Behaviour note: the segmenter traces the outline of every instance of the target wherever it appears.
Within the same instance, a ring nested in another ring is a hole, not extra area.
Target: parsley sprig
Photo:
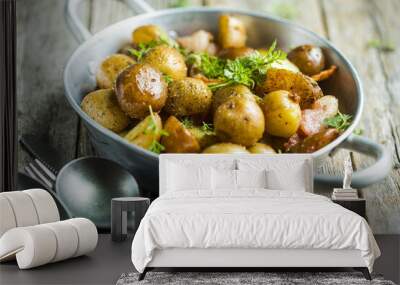
[[[128,49],[128,52],[132,55],[136,57],[139,62],[152,48],[153,48],[160,45],[167,45],[178,49],[178,45],[174,40],[170,39],[167,35],[161,35],[158,40],[154,40],[147,43],[142,43],[138,44],[137,48],[132,48]]]
[[[265,77],[267,71],[273,62],[286,59],[286,54],[281,50],[276,49],[276,42],[275,40],[268,50],[264,52],[255,51],[249,55],[244,57],[240,57],[233,60],[226,60],[204,53],[188,55],[188,62],[201,72],[205,76],[212,79],[216,79],[219,81],[208,84],[211,90],[215,90],[228,85],[237,84],[241,84],[254,89],[255,84],[261,82]]]
[[[144,134],[152,134],[157,135],[155,134],[160,134],[160,136],[167,136],[170,134],[162,128],[161,130],[158,126],[151,106],[149,106],[150,116],[151,119],[149,124],[146,129],[145,128]],[[151,143],[148,149],[153,152],[159,154],[166,149],[165,148],[156,138],[154,138]]]
[[[325,119],[323,123],[327,126],[330,127],[334,128],[341,132],[347,129],[348,127],[351,123],[352,116],[350,115],[340,113],[342,112],[337,112],[339,113],[333,117]]]

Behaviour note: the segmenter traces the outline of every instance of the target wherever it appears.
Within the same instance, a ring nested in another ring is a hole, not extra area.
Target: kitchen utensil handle
[[[64,13],[66,22],[70,30],[79,43],[81,43],[89,39],[92,35],[92,34],[82,22],[79,17],[78,14],[79,8],[82,3],[85,0],[67,0],[65,5],[65,9]]]
[[[355,188],[362,188],[383,180],[390,172],[392,168],[392,153],[390,149],[367,138],[355,135],[351,135],[338,147],[356,151],[376,159],[375,163],[369,167],[353,172],[351,185]],[[331,187],[342,187],[343,177],[339,176],[320,175],[316,175],[315,180],[318,184],[328,185]]]
[[[124,1],[131,9],[140,14],[150,13],[155,11],[155,9],[145,1],[143,0],[124,0]]]
[[[82,22],[79,17],[78,12],[80,6],[84,0],[67,0],[65,6],[65,19],[68,26],[70,30],[79,43],[81,43],[89,39],[93,35],[88,29]],[[143,0],[124,0],[127,5],[137,13],[147,13],[155,11],[155,9]]]

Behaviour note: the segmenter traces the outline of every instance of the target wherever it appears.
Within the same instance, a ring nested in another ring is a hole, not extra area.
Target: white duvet
[[[374,260],[381,254],[366,220],[356,214],[332,202],[327,198],[322,196],[304,192],[248,189],[232,192],[221,193],[218,197],[204,194],[200,195],[195,191],[189,191],[165,194],[154,201],[142,221],[134,238],[132,246],[132,261],[136,269],[141,273],[152,258],[155,249],[176,248],[243,248],[338,249],[359,249],[367,267],[371,272]]]

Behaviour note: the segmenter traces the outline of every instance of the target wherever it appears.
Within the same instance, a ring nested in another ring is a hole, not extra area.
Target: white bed
[[[238,156],[224,155],[160,155],[160,197],[153,202],[141,223],[132,243],[132,261],[137,270],[145,274],[149,268],[160,267],[347,267],[362,268],[365,276],[369,277],[374,261],[381,254],[367,223],[362,217],[331,202],[328,198],[318,195],[312,194],[312,159],[307,155],[282,155],[276,156],[242,155]],[[266,179],[274,185],[274,190],[258,187],[229,187],[228,178],[220,179],[220,186],[216,189],[217,174],[236,173],[235,183],[243,186],[254,186],[259,175],[265,175],[259,169],[266,169]],[[280,177],[267,176],[277,170]],[[276,190],[280,187],[291,187],[294,189]],[[192,177],[190,171],[200,170]],[[281,185],[277,184],[277,177],[281,180]],[[239,181],[240,170],[243,182]]]

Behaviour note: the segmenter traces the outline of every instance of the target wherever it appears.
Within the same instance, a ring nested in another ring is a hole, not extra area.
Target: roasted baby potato
[[[167,113],[178,117],[187,116],[198,114],[207,114],[211,106],[212,102],[212,93],[206,84],[202,81],[198,79],[192,78],[187,77],[187,78],[176,80],[171,83],[170,82],[168,99],[164,108]]]
[[[106,58],[101,64],[96,74],[96,78],[97,84],[99,88],[104,89],[112,88],[119,73],[131,65],[132,65],[136,62],[132,58],[126,55],[122,54],[113,54]]]
[[[231,154],[245,154],[249,153],[246,149],[246,148],[242,146],[237,144],[227,143],[219,143],[208,147],[201,153],[210,154],[220,153]]]
[[[124,70],[118,77],[116,81],[115,91],[117,96],[118,101],[123,111],[132,118],[142,119],[149,114],[149,106],[151,106],[152,110],[156,112],[160,110],[164,106],[167,99],[168,88],[162,73],[148,64],[140,63],[141,64],[136,64]]]
[[[212,110],[214,114],[216,110],[221,104],[234,97],[238,97],[245,98],[247,99],[256,101],[256,96],[251,92],[249,88],[243,85],[233,85],[221,88],[216,91],[213,97]]]
[[[119,105],[116,97],[112,89],[99,89],[101,90],[94,91],[85,96],[81,103],[81,107],[84,112],[90,117],[98,123],[104,127],[112,131],[116,132],[120,132],[129,126],[130,120],[128,116],[122,111]]]
[[[225,59],[231,59],[231,60],[242,57],[248,56],[253,53],[255,52],[255,50],[249,47],[240,47],[236,48],[228,48],[224,49],[219,52],[218,56]]]
[[[154,141],[159,141],[161,136],[162,128],[162,122],[160,116],[156,113],[152,113],[149,115],[126,134],[124,138],[131,143],[139,146],[146,149],[150,148]]]
[[[293,72],[298,72],[300,71],[298,67],[290,61],[288,59],[284,59],[282,60],[276,61],[271,64],[272,69],[273,68],[280,69],[286,69]]]
[[[137,45],[142,44],[146,44],[160,39],[160,37],[167,37],[167,33],[160,27],[156,25],[150,25],[144,25],[137,28],[132,32],[132,40],[133,44]]]
[[[269,145],[262,143],[255,143],[255,144],[248,148],[248,150],[250,153],[259,154],[276,154],[276,151]]]
[[[221,15],[219,18],[219,41],[220,45],[223,49],[230,48],[240,48],[245,46],[247,37],[246,33],[246,29],[242,21],[235,17],[227,15]]]
[[[267,75],[265,81],[261,84],[260,89],[266,94],[278,90],[286,90],[291,92],[291,93],[300,97],[300,105],[302,109],[310,108],[314,101],[318,99],[323,96],[322,90],[318,85],[316,81],[309,77],[301,73],[297,72],[293,72],[289,70],[283,69],[279,69],[271,68],[267,71]]]
[[[246,146],[250,146],[257,142],[263,135],[265,127],[265,121],[263,112],[256,102],[245,98],[236,97],[230,99],[218,107],[214,115],[214,128],[217,135],[221,141],[230,142]]]
[[[334,116],[338,113],[338,101],[336,97],[330,95],[326,95],[314,102],[311,109],[306,109],[302,110],[302,117],[299,130],[300,130],[301,134],[305,136],[309,136],[317,133],[321,131],[326,127],[323,123],[325,119],[330,118]]]
[[[185,63],[185,59],[182,55],[177,49],[170,47],[166,45],[161,45],[153,48],[143,57],[143,62],[151,65],[159,70],[164,74],[171,77],[174,81],[186,77],[187,73],[187,68]]]
[[[316,151],[320,149],[328,144],[334,140],[339,136],[339,133],[337,129],[329,128],[331,129],[325,129],[316,134],[310,136],[301,141],[288,149],[289,152],[296,153],[311,153]]]
[[[279,90],[267,94],[264,98],[263,111],[264,111],[265,119],[266,130],[268,134],[275,136],[281,137],[288,138],[297,132],[300,124],[301,116],[301,111],[300,107],[298,103],[298,97],[285,90]]]
[[[161,138],[161,143],[165,148],[165,152],[170,153],[196,153],[200,151],[200,147],[199,143],[194,135],[174,116],[170,116],[167,120],[164,125],[164,130],[169,134]]]
[[[301,72],[309,76],[315,75],[323,70],[325,66],[325,58],[321,48],[313,45],[302,45],[297,47],[290,51],[288,55],[288,59],[292,62],[299,68]]]

